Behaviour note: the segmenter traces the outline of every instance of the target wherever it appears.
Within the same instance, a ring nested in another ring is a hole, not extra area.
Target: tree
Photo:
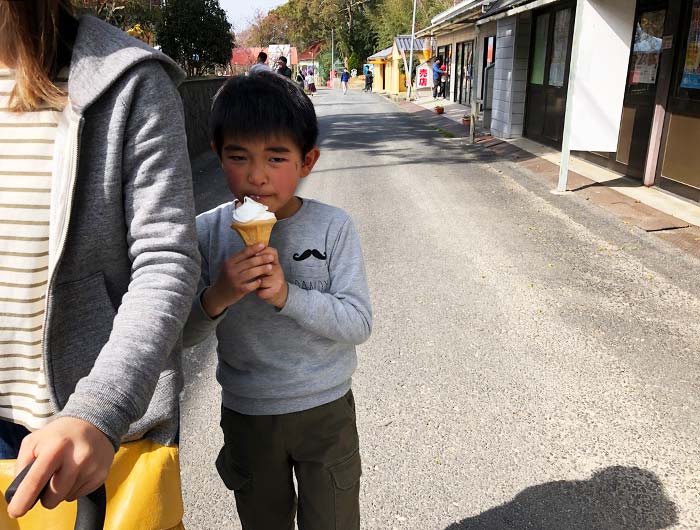
[[[277,13],[276,10],[271,11],[266,15],[259,8],[250,22],[250,25],[246,31],[246,45],[250,47],[266,47],[271,44],[285,44],[289,43],[288,31],[289,23],[289,19]]]
[[[391,45],[395,36],[400,35],[410,34],[412,26],[413,0],[383,0],[373,13],[372,22],[373,28],[377,36],[379,47],[387,47]],[[417,0],[416,19],[416,29],[424,28],[430,25],[430,20],[436,15],[452,6],[453,2],[449,0]]]
[[[73,0],[77,14],[86,13],[97,17],[119,28],[148,43],[153,45],[155,29],[160,16],[160,7],[152,5],[151,0]]]
[[[183,67],[189,76],[201,75],[211,71],[216,67],[230,64],[233,45],[233,36],[231,32],[231,25],[227,20],[225,11],[221,7],[218,0],[169,0],[162,9],[162,16],[156,31],[156,40],[163,52],[171,57]]]

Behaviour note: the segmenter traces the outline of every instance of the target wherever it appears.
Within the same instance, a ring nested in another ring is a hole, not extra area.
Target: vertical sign
[[[690,26],[688,38],[683,76],[681,82],[681,87],[689,89],[700,89],[700,0],[693,0]]]

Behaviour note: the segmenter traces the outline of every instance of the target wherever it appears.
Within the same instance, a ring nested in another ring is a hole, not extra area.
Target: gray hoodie
[[[182,384],[179,366],[181,327],[187,316],[199,273],[191,178],[180,98],[174,84],[182,79],[182,72],[169,58],[107,24],[90,17],[82,17],[69,70],[69,104],[63,112],[56,149],[57,157],[51,203],[49,278],[44,344],[45,369],[53,408],[57,413],[88,420],[105,433],[116,448],[120,442],[146,436],[159,443],[171,444],[177,435],[178,399]]]

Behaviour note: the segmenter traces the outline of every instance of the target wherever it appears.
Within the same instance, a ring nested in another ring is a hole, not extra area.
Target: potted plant
[[[438,105],[434,107],[435,112],[438,114],[443,114],[445,109],[444,110],[444,106],[440,105]]]
[[[469,127],[471,123],[471,115],[467,114],[464,114],[462,117],[462,122],[465,126]]]

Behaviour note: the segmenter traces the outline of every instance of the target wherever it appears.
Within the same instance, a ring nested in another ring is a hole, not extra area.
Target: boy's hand
[[[106,436],[92,424],[80,419],[68,417],[59,417],[41,429],[26,436],[22,442],[16,464],[17,473],[34,460],[33,466],[21,484],[8,507],[8,514],[14,518],[20,517],[28,511],[46,483],[49,482],[48,487],[41,500],[42,504],[49,509],[55,508],[62,500],[72,501],[97,489],[106,479],[115,454],[112,444]]]
[[[270,253],[260,253],[266,246],[262,244],[257,244],[248,247],[225,261],[214,284],[205,291],[202,297],[202,304],[205,311],[210,317],[214,318],[245,296],[261,287],[263,277],[272,271],[272,263],[274,256]]]
[[[279,262],[277,250],[271,247],[267,247],[261,255],[266,255],[271,257],[271,269],[262,279],[261,283],[257,291],[257,295],[263,300],[281,310],[286,304],[288,293],[288,285]]]

